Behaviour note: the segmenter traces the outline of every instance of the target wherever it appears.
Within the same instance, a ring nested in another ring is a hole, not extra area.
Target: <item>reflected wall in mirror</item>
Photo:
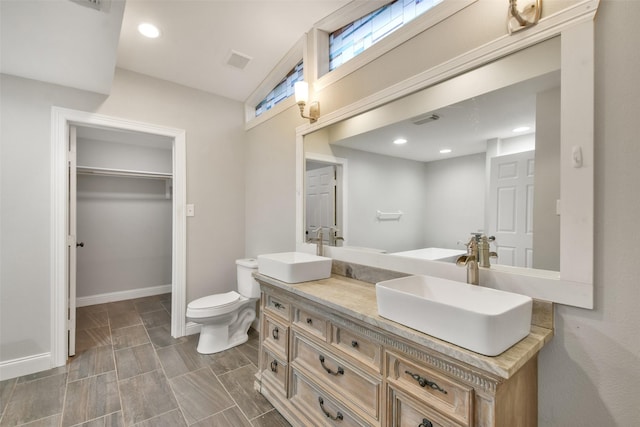
[[[555,38],[396,101],[304,136],[305,162],[305,233],[323,226],[326,244],[358,248],[401,256],[451,261],[464,252],[469,233],[478,232],[497,237],[493,248],[498,254],[495,264],[559,271],[560,245],[560,221],[556,211],[560,194],[560,38]],[[398,138],[407,142],[394,144]]]

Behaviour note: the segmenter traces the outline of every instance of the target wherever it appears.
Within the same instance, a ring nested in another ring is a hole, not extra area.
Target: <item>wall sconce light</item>
[[[309,94],[309,90],[308,83],[303,81],[299,81],[294,84],[295,100],[298,105],[300,109],[300,115],[304,118],[309,119],[310,123],[315,123],[318,119],[320,115],[320,110],[319,103],[316,101],[309,103],[309,114],[308,116],[304,114],[304,110],[306,105],[308,101]]]
[[[542,0],[535,0],[529,4],[521,11],[518,10],[517,4],[517,0],[509,0],[508,21],[508,26],[509,34],[529,27],[537,24],[541,16]]]

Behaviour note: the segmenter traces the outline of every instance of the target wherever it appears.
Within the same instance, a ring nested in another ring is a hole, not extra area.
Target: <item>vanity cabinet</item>
[[[407,328],[399,328],[397,334],[389,330],[389,321],[378,316],[371,304],[372,285],[368,289],[352,279],[344,283],[339,277],[293,286],[257,274],[262,290],[260,367],[256,377],[256,387],[293,425],[396,426],[432,427],[437,426],[482,427],[537,426],[537,352],[551,336],[543,332],[540,337],[527,338],[518,344],[522,349],[510,350],[495,358],[478,355]],[[351,305],[337,296],[323,295],[323,291],[346,292],[345,287],[358,284],[348,291],[356,301]],[[495,373],[510,363],[514,364],[506,375]],[[441,348],[439,352],[430,345],[431,340]],[[525,356],[521,361],[511,360],[521,354]],[[331,288],[332,283],[342,288]]]

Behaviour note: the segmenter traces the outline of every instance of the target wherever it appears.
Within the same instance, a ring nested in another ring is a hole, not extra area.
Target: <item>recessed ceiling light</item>
[[[514,128],[512,131],[515,133],[520,133],[525,132],[531,129],[527,126],[522,126],[520,127]]]
[[[138,27],[138,31],[143,35],[146,37],[151,38],[155,38],[159,37],[160,33],[159,29],[155,25],[148,23],[141,23]]]
[[[452,152],[452,150],[448,148],[444,148],[446,149],[441,149],[439,152],[442,154],[447,154]]]
[[[398,138],[394,140],[393,143],[397,145],[401,145],[407,143],[407,140],[403,138]]]

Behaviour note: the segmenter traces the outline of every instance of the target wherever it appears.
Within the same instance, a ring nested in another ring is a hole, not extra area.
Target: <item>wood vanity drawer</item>
[[[327,335],[327,329],[330,323],[322,316],[313,312],[296,307],[292,309],[294,313],[293,320],[293,324],[318,337],[326,341]]]
[[[283,361],[283,359],[275,355],[271,352],[263,348],[262,353],[260,370],[262,381],[272,390],[282,394],[283,397],[286,396],[286,388],[288,376],[288,367],[287,363]]]
[[[265,311],[276,315],[281,317],[286,320],[290,320],[290,303],[282,299],[266,293],[264,295],[265,300],[264,303],[264,307]]]
[[[282,360],[287,358],[288,350],[289,329],[286,324],[279,321],[265,313],[263,317],[262,336],[263,343],[279,356]]]
[[[428,406],[421,403],[407,394],[392,387],[388,387],[387,393],[388,399],[388,414],[387,425],[390,427],[448,427],[463,426],[437,412]]]
[[[294,331],[292,337],[291,366],[296,368],[306,373],[317,382],[322,382],[327,389],[333,390],[342,396],[344,401],[350,403],[354,408],[364,413],[375,420],[380,420],[380,402],[382,390],[381,380],[370,375],[346,362],[333,354],[330,350],[321,347],[311,342],[311,340]]]
[[[376,371],[381,373],[382,346],[370,339],[362,335],[336,325],[332,325],[331,344],[335,347],[354,358],[359,362],[363,363],[370,367]]]
[[[388,379],[389,383],[414,395],[417,399],[426,403],[464,426],[473,426],[473,411],[474,393],[473,389],[431,369],[419,365],[394,353],[387,353]]]
[[[328,393],[322,391],[307,378],[298,371],[294,369],[292,371],[291,392],[291,396],[289,400],[296,406],[298,410],[308,418],[307,425],[322,426],[374,426],[379,424],[361,420],[335,398]]]

